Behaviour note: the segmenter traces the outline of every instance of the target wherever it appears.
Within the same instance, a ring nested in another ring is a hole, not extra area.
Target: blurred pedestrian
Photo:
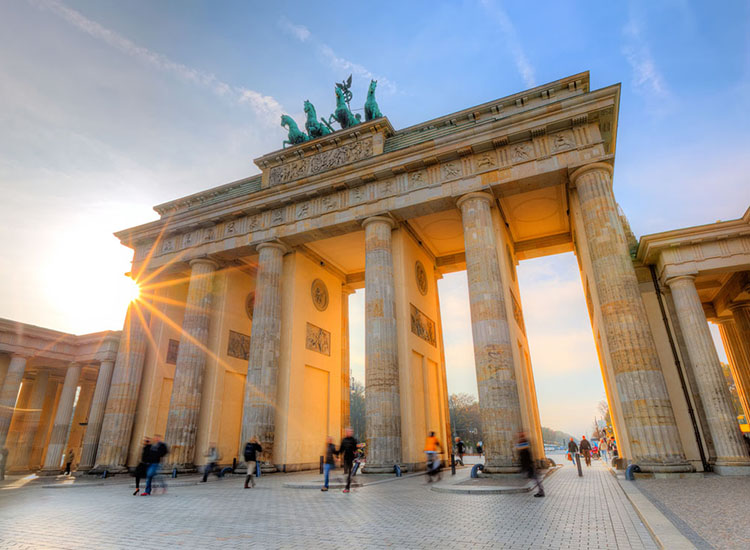
[[[349,493],[350,489],[353,466],[354,459],[357,452],[358,441],[353,435],[353,431],[351,427],[345,429],[345,436],[341,442],[337,454],[341,455],[344,465],[344,471],[347,476],[347,481],[345,489],[342,491],[345,493]]]
[[[221,478],[220,471],[218,468],[218,462],[220,458],[216,444],[212,443],[209,448],[205,455],[207,458],[207,463],[204,467],[204,474],[201,482],[207,482],[208,476],[215,471],[217,478]]]
[[[544,497],[545,495],[541,480],[536,469],[531,451],[530,443],[523,432],[520,431],[516,445],[516,450],[521,467],[522,472],[526,474],[529,479],[533,479],[537,488],[537,493],[534,494],[534,497]]]
[[[576,456],[579,451],[578,445],[575,442],[573,437],[571,437],[568,444],[568,459],[572,461],[575,466],[576,464]]]
[[[140,480],[147,477],[148,462],[147,462],[149,455],[151,443],[150,438],[144,438],[140,462],[136,467],[134,472],[135,480],[135,490],[133,494],[134,496],[138,494],[140,490]]]
[[[478,441],[476,447],[478,455],[481,456],[483,453],[483,443],[480,439],[480,441]]]
[[[438,482],[442,476],[440,470],[440,460],[438,457],[438,451],[442,449],[438,439],[437,438],[434,431],[431,431],[426,439],[425,447],[425,451],[427,458],[427,465],[428,483],[433,481],[434,476],[438,476]]]
[[[600,456],[606,463],[607,459],[607,447],[608,445],[607,440],[605,436],[602,436],[599,441],[599,445],[598,447]]]
[[[71,473],[71,467],[75,457],[73,449],[70,449],[66,455],[65,457],[66,467],[65,465],[64,475],[70,475]]]
[[[324,485],[320,490],[325,492],[328,491],[329,485],[329,477],[331,469],[335,466],[334,456],[337,452],[332,436],[327,436],[324,459]]]
[[[458,456],[459,463],[463,466],[464,464],[463,459],[466,447],[464,443],[460,437],[456,437],[455,440],[456,452]]]
[[[9,451],[7,447],[3,446],[0,450],[0,481],[4,481],[5,477],[6,468]]]
[[[243,454],[247,467],[247,472],[244,487],[245,489],[254,487],[255,484],[252,478],[253,473],[257,473],[257,467],[258,453],[262,453],[262,448],[258,441],[257,437],[253,436],[246,444],[244,449]]]
[[[587,468],[591,466],[591,454],[592,448],[590,442],[586,438],[584,434],[581,441],[579,448],[584,457]]]
[[[145,490],[140,496],[147,496],[151,495],[152,489],[152,483],[154,478],[158,473],[159,468],[161,461],[169,452],[167,445],[161,440],[161,435],[155,435],[153,441],[149,447],[148,453],[145,453],[148,465],[146,477],[146,485]],[[162,482],[161,487],[163,491],[166,491],[166,484]]]

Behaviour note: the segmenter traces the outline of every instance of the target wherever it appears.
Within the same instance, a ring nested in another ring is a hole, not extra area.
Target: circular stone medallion
[[[312,302],[319,311],[324,311],[328,308],[329,298],[328,291],[323,281],[319,279],[315,279],[312,284],[311,289]]]
[[[246,296],[245,307],[247,316],[251,321],[253,318],[253,314],[255,302],[255,292],[251,292]]]
[[[418,289],[422,295],[426,295],[428,290],[427,274],[424,267],[422,263],[418,260],[415,266],[415,271],[416,281]]]

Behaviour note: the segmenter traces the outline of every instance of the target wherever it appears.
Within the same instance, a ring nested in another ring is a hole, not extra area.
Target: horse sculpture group
[[[281,126],[288,130],[288,139],[283,142],[283,147],[295,145],[330,134],[336,130],[331,126],[334,121],[340,125],[341,129],[346,129],[361,123],[361,115],[352,113],[349,106],[348,102],[352,95],[349,90],[352,79],[351,75],[342,83],[337,83],[335,88],[336,98],[336,107],[334,113],[329,116],[327,120],[321,117],[319,122],[314,105],[308,99],[304,103],[304,109],[307,119],[305,125],[306,133],[300,129],[294,119],[290,116],[285,114],[281,115]],[[375,96],[377,81],[372,79],[369,85],[367,97],[364,108],[366,122],[383,116],[379,109]]]

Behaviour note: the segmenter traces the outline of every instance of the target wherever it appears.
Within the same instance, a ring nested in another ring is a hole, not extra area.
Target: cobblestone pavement
[[[578,478],[575,469],[568,464],[546,481],[547,498],[534,498],[531,493],[504,495],[458,495],[433,492],[422,475],[371,485],[349,493],[283,488],[282,483],[291,479],[314,479],[316,473],[263,476],[255,489],[243,490],[241,477],[197,483],[197,478],[183,478],[164,495],[132,497],[133,486],[121,480],[103,484],[81,484],[55,489],[29,484],[23,488],[0,490],[0,548],[34,549],[57,548],[257,548],[384,548],[617,549],[653,549],[657,548],[612,476],[598,463]],[[457,476],[469,475],[466,467]]]
[[[667,518],[699,549],[733,550],[750,548],[750,477],[723,477],[713,474],[691,476],[684,479],[645,479],[636,481],[636,485]]]

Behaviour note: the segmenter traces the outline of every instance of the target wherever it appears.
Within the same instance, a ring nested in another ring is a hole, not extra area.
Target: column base
[[[122,465],[97,465],[89,469],[84,472],[88,475],[101,475],[106,471],[108,476],[112,475],[123,474],[128,474],[129,470],[126,466]]]
[[[520,474],[521,470],[520,466],[485,466],[480,475],[488,477],[497,475],[498,476],[508,476],[518,474]]]
[[[39,477],[49,477],[63,475],[64,469],[57,468],[55,469],[46,469],[38,470],[35,474]],[[70,476],[72,477],[75,472],[71,472]]]
[[[746,462],[720,462],[712,465],[714,473],[723,476],[750,476],[750,463]]]
[[[655,473],[689,473],[695,471],[694,467],[690,464],[686,462],[674,463],[675,464],[653,463],[641,462],[637,460],[633,460],[626,463],[633,463],[638,465],[642,472]]]
[[[184,464],[161,464],[159,470],[160,473],[165,474],[171,474],[172,471],[176,469],[178,474],[183,474],[194,473],[198,471],[198,468],[194,464],[190,463],[186,463]]]
[[[394,474],[395,464],[372,464],[366,463],[361,473],[368,474]],[[401,469],[402,473],[408,471],[407,466],[399,464],[399,468]]]

